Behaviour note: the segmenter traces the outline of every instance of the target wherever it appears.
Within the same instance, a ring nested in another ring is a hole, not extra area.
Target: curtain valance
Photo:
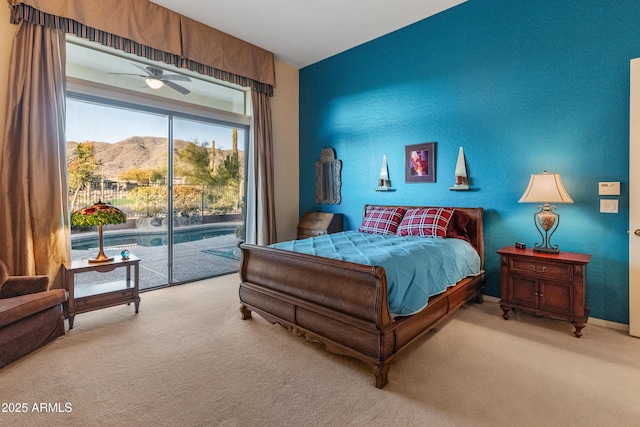
[[[13,24],[23,21],[61,30],[123,51],[191,70],[252,89],[272,96],[275,85],[275,69],[273,53],[200,23],[146,0],[86,0],[80,1],[58,0],[7,0],[12,7],[11,20]]]

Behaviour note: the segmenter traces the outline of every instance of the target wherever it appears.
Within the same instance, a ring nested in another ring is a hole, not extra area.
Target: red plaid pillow
[[[454,208],[420,208],[418,209],[409,209],[404,216],[398,228],[397,234],[404,236],[411,235],[415,236],[438,237],[445,238],[448,225],[453,215]]]
[[[377,207],[368,207],[361,225],[358,231],[373,234],[396,234],[399,225],[407,209],[401,208]]]

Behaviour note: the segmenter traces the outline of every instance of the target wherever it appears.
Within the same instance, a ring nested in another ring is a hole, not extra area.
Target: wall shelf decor
[[[378,185],[375,191],[396,191],[391,188],[390,179],[389,180],[387,159],[385,154],[383,158]]]
[[[462,147],[460,146],[454,174],[455,176],[454,186],[449,189],[455,191],[466,191],[470,190],[468,179],[465,159],[464,152]]]

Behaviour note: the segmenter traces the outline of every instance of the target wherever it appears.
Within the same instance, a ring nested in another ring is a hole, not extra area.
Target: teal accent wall
[[[588,268],[588,301],[593,317],[628,324],[628,275],[629,83],[630,59],[640,56],[640,2],[636,0],[524,1],[502,0],[470,0],[454,8],[300,70],[300,213],[316,210],[344,213],[346,229],[358,228],[365,203],[484,207],[485,215],[487,295],[500,297],[499,258],[495,250],[520,240],[530,246],[541,239],[532,222],[536,205],[518,203],[532,173],[558,172],[575,203],[558,205],[562,223],[552,239],[564,251],[588,253],[593,256]],[[314,165],[323,147],[333,147],[343,164],[341,205],[316,205]],[[436,183],[404,183],[404,146],[436,141]],[[620,214],[599,213],[598,181],[621,181]],[[455,162],[461,145],[464,149],[473,192],[453,192],[448,189],[453,185]],[[375,192],[383,155],[387,155],[393,192]]]

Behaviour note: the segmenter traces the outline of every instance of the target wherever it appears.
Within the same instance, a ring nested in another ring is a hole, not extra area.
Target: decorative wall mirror
[[[323,148],[321,151],[320,160],[316,162],[316,203],[325,204],[341,204],[341,161],[336,159],[335,151],[331,148]]]

